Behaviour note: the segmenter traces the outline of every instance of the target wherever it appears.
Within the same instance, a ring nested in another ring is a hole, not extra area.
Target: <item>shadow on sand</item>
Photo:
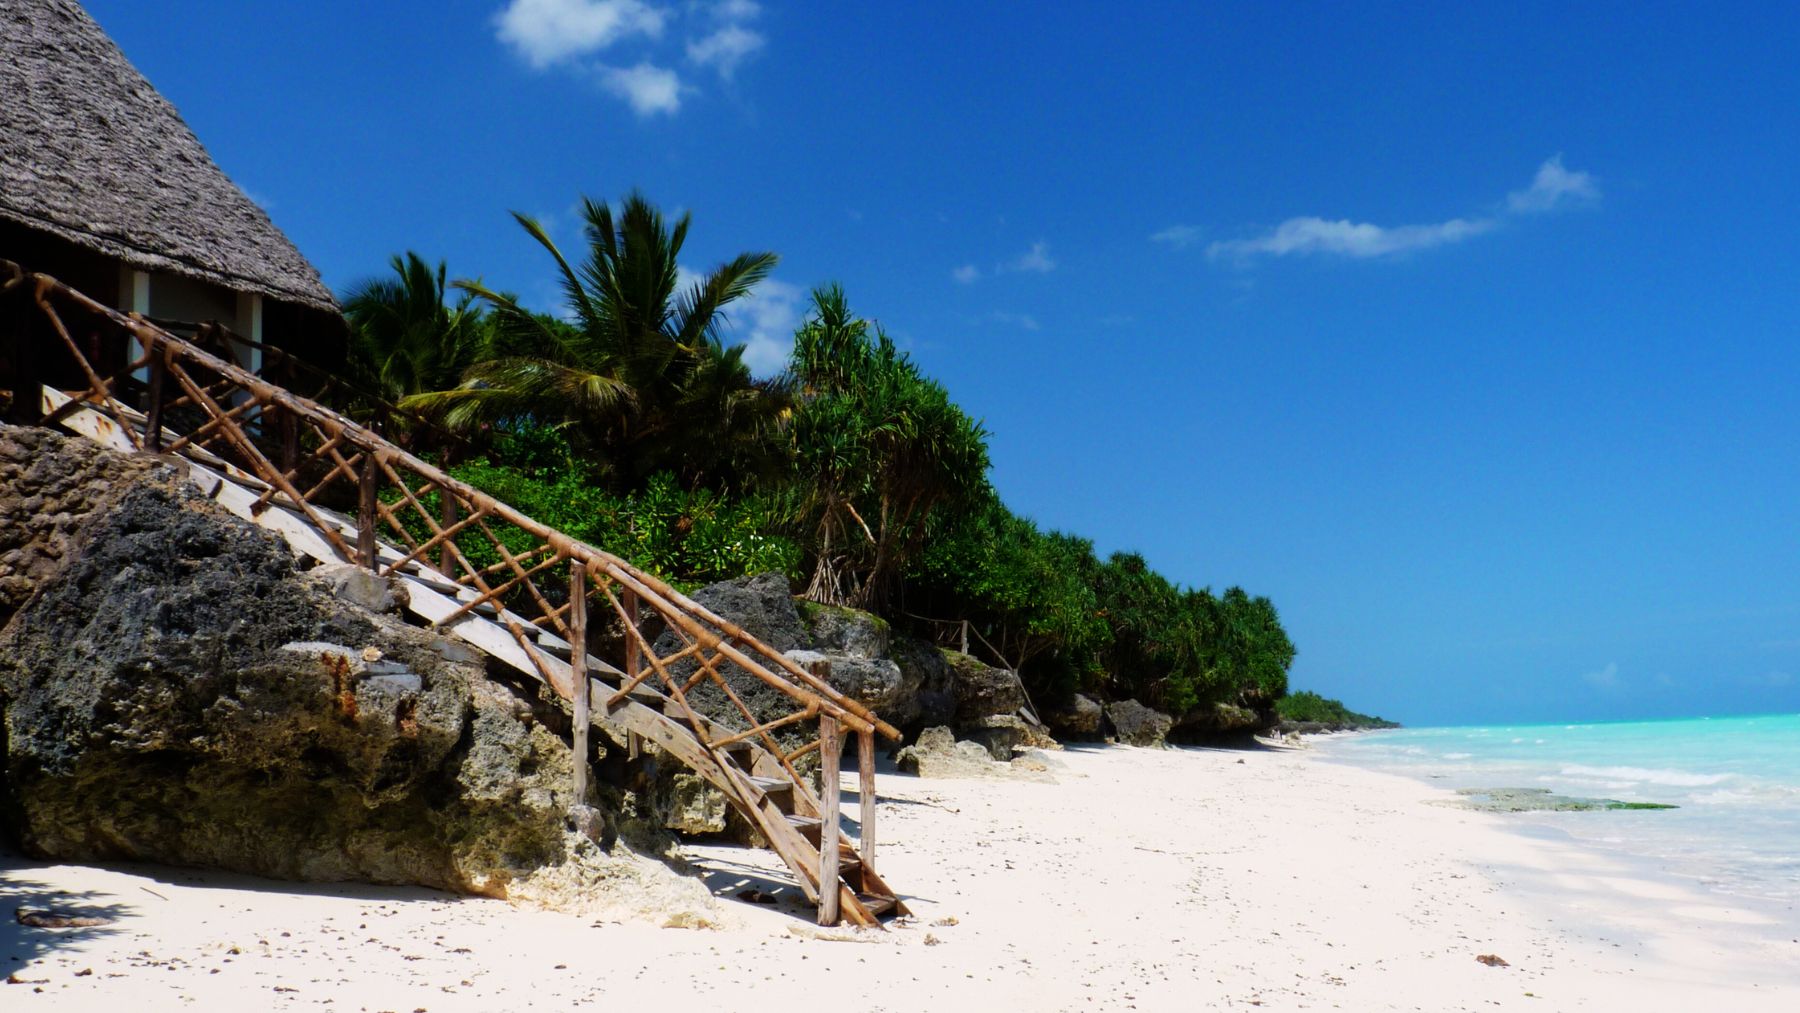
[[[37,865],[8,850],[0,850],[0,972],[10,974],[31,962],[66,947],[119,932],[121,923],[139,914],[138,906],[108,892],[94,891],[70,892],[56,888],[32,874]],[[67,927],[44,927],[25,924],[26,912],[42,912],[83,921],[98,920],[100,924],[80,924]]]

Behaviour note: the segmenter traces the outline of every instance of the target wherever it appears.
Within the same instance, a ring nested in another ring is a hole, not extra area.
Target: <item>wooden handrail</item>
[[[654,576],[618,556],[574,538],[461,481],[337,411],[297,395],[142,318],[123,314],[46,275],[24,273],[16,265],[0,261],[0,270],[10,275],[6,291],[28,284],[89,385],[77,398],[113,417],[143,446],[115,389],[120,377],[102,378],[67,331],[53,303],[69,304],[133,337],[141,354],[121,371],[122,377],[155,364],[157,396],[149,412],[165,425],[169,408],[162,401],[165,373],[184,393],[179,400],[201,410],[235,456],[281,500],[302,513],[346,560],[380,569],[375,526],[383,519],[398,528],[398,513],[369,502],[389,483],[422,512],[409,483],[453,501],[475,527],[485,529],[489,520],[505,523],[531,537],[549,557],[584,572],[589,583],[614,583],[688,638],[701,641],[759,681],[789,697],[802,711],[829,717],[848,731],[877,733],[898,741],[898,730],[824,680]],[[257,447],[243,420],[251,414],[244,399],[256,402],[258,421],[291,418],[312,428],[334,457],[340,448],[362,457],[356,474],[358,513],[354,547],[337,527],[321,518],[312,500],[339,477],[343,458],[338,457],[325,481],[303,494],[292,480],[299,470],[279,467]],[[503,608],[502,594],[523,588],[540,614],[522,626],[503,611],[502,618],[529,656],[542,657],[535,633],[541,622],[554,629],[563,622],[517,560],[490,529],[484,536],[515,573],[513,580],[495,589],[457,549],[450,530],[470,531],[460,520],[445,528],[426,515],[428,536],[394,565],[428,566],[432,547],[455,559],[477,591],[471,609],[490,602]],[[187,374],[202,370],[230,386],[217,396]],[[625,661],[633,669],[647,645],[632,642]],[[735,699],[751,727],[766,724]],[[572,696],[575,687],[555,686],[564,697]]]

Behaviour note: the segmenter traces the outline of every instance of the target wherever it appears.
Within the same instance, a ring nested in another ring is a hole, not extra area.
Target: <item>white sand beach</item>
[[[1737,904],[1699,887],[1648,878],[1601,854],[1512,832],[1501,817],[1426,804],[1450,795],[1404,779],[1322,762],[1307,750],[1215,751],[1087,747],[1057,755],[1056,784],[1014,780],[925,780],[887,773],[879,779],[882,873],[906,895],[916,917],[883,933],[817,929],[808,910],[725,901],[723,929],[671,929],[644,922],[603,922],[415,889],[287,884],[183,869],[44,865],[8,857],[0,871],[0,957],[15,983],[0,985],[0,1005],[9,1010],[301,1009],[427,1011],[551,1009],[742,1010],[806,1004],[877,1010],[1171,1010],[1216,1009],[1471,1010],[1791,1010],[1800,1007],[1800,914]],[[694,849],[717,893],[735,895],[775,861],[770,853],[708,846]],[[56,930],[17,925],[16,907],[94,910],[114,916],[106,927]],[[1504,968],[1476,961],[1486,953],[1505,959]]]

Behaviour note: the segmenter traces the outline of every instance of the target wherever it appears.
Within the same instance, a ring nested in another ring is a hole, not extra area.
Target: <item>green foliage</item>
[[[1394,723],[1380,718],[1351,711],[1340,701],[1324,697],[1312,691],[1298,691],[1280,698],[1276,703],[1277,714],[1283,721],[1300,722],[1314,722],[1356,728],[1378,728],[1399,727]]]
[[[992,660],[1017,668],[1033,691],[1052,703],[1079,689],[1135,699],[1177,715],[1215,702],[1259,706],[1283,694],[1294,650],[1270,601],[1233,588],[1221,595],[1179,587],[1151,569],[1140,555],[1122,552],[1101,563],[1087,540],[1056,532],[1043,532],[990,496],[986,506],[938,530],[909,576],[909,598],[932,615],[969,618],[994,648]]]
[[[759,383],[720,336],[726,312],[773,269],[774,254],[741,254],[681,292],[678,265],[690,219],[671,221],[634,193],[620,207],[584,202],[586,255],[571,264],[535,219],[514,215],[554,264],[571,317],[565,320],[533,312],[476,282],[457,282],[465,296],[447,304],[443,266],[432,269],[413,253],[394,260],[395,278],[363,285],[345,301],[355,330],[352,368],[364,382],[459,431],[486,455],[453,468],[451,473],[545,523],[673,581],[690,586],[774,569],[802,582],[813,601],[875,610],[942,639],[966,619],[975,653],[1020,672],[1038,703],[1053,707],[1077,689],[1143,701],[1175,715],[1216,705],[1306,707],[1308,694],[1285,696],[1294,650],[1272,602],[1233,586],[1219,594],[1174,583],[1132,552],[1099,559],[1088,539],[1045,529],[1009,510],[989,485],[987,433],[873,323],[852,313],[839,286],[818,288],[782,379]],[[483,532],[461,535],[457,544],[478,568],[500,562]],[[484,523],[511,552],[532,547],[524,532],[491,518]]]
[[[463,371],[460,384],[410,396],[403,406],[431,415],[459,432],[546,425],[558,427],[593,464],[593,476],[620,492],[642,488],[653,473],[672,472],[684,488],[723,487],[777,467],[778,459],[773,437],[788,402],[779,384],[757,383],[742,360],[743,346],[726,347],[720,337],[727,307],[747,295],[777,261],[772,253],[742,253],[678,293],[678,263],[690,222],[686,214],[671,224],[640,194],[625,198],[617,216],[606,202],[583,201],[587,254],[578,266],[570,263],[537,220],[516,212],[514,218],[552,257],[573,322],[563,323],[525,309],[512,295],[496,292],[473,280],[456,285],[490,305],[493,333],[486,354]]]
[[[791,539],[772,533],[770,506],[760,497],[732,497],[709,490],[687,490],[667,472],[651,476],[642,488],[626,494],[614,493],[590,481],[566,442],[553,429],[537,428],[506,434],[496,441],[493,456],[454,467],[451,475],[511,505],[532,518],[678,584],[689,587],[772,570],[795,576],[799,567],[799,549]],[[457,543],[478,567],[499,561],[485,539],[465,536]],[[489,526],[513,553],[529,548],[534,543],[525,533],[502,523]]]
[[[482,354],[489,331],[488,323],[468,295],[448,305],[444,262],[432,268],[415,252],[391,258],[392,276],[365,280],[344,293],[343,306],[350,329],[346,367],[352,390],[339,407],[365,423],[380,423],[391,436],[412,442],[414,418],[389,410],[408,396],[453,385]]]
[[[1111,641],[1112,631],[1102,615],[1092,579],[1096,565],[1090,541],[1067,534],[1040,531],[1035,524],[1009,511],[989,490],[980,506],[939,525],[907,576],[907,600],[911,608],[922,609],[932,617],[968,619],[990,648],[981,652],[991,660],[1020,671],[1041,703],[1052,704],[1099,683],[1098,652]]]
[[[829,286],[813,291],[813,311],[797,333],[790,372],[800,398],[791,423],[791,467],[788,482],[798,529],[805,533],[812,566],[807,596],[821,602],[869,608],[884,604],[891,585],[924,543],[932,519],[966,509],[984,488],[988,463],[985,430],[957,407],[940,384],[925,377],[878,327],[850,313],[841,287]]]

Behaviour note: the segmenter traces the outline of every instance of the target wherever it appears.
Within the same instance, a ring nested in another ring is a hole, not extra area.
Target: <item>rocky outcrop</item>
[[[923,730],[915,742],[896,753],[896,764],[902,772],[925,778],[987,778],[1004,777],[1051,781],[1049,758],[1040,751],[1030,750],[1004,762],[997,760],[981,743],[958,739],[949,727],[937,726]]]
[[[1173,718],[1130,699],[1108,703],[1103,709],[1114,736],[1120,742],[1141,747],[1160,748],[1166,745],[1166,739],[1173,724]]]
[[[1256,735],[1272,731],[1278,723],[1271,701],[1246,696],[1235,702],[1216,702],[1200,706],[1176,717],[1169,740],[1191,743],[1247,743]]]
[[[1064,738],[1079,740],[1097,740],[1103,736],[1104,709],[1099,702],[1083,694],[1074,694],[1067,705],[1044,715],[1045,722],[1051,731]]]
[[[820,661],[829,662],[829,681],[835,689],[873,709],[881,718],[905,732],[948,719],[952,705],[950,668],[935,648],[893,631],[884,620],[864,612],[795,601],[784,575],[768,573],[710,585],[693,593],[694,600],[805,666]],[[793,710],[790,699],[733,664],[720,669],[733,690],[760,720],[769,720]],[[690,697],[708,717],[734,727],[743,727],[743,718],[728,698],[714,687],[702,685]],[[795,745],[810,740],[817,730],[796,727],[776,732],[781,740]],[[678,649],[679,639],[667,632],[655,645],[659,654]],[[692,674],[694,664],[684,661],[671,669],[678,674]]]
[[[953,671],[954,718],[957,725],[973,727],[979,724],[982,719],[994,715],[1012,715],[1028,705],[1023,685],[1015,672],[987,665],[972,656],[951,651],[943,651]]]
[[[1014,671],[988,665],[969,655],[944,649],[941,653],[952,671],[953,729],[959,738],[981,744],[996,760],[1009,761],[1022,749],[1059,749],[1059,745],[1035,715],[1022,682]]]
[[[0,628],[43,582],[58,572],[72,555],[77,529],[87,517],[115,502],[133,483],[153,475],[162,483],[174,482],[174,473],[150,459],[93,453],[87,447],[68,448],[66,439],[43,429],[0,427]]]
[[[415,884],[580,910],[645,912],[685,925],[712,918],[706,891],[618,840],[627,815],[612,796],[570,797],[571,762],[562,710],[489,679],[472,652],[363,605],[391,605],[391,588],[328,570],[301,574],[283,542],[200,498],[171,468],[100,452],[85,443],[34,431],[0,429],[0,460],[26,454],[48,474],[90,459],[88,495],[57,494],[85,508],[64,522],[21,526],[12,483],[0,495],[8,539],[59,548],[17,559],[55,558],[61,566],[14,567],[34,588],[0,631],[0,707],[5,708],[0,817],[30,855],[63,861],[129,860],[214,867],[285,879]]]

